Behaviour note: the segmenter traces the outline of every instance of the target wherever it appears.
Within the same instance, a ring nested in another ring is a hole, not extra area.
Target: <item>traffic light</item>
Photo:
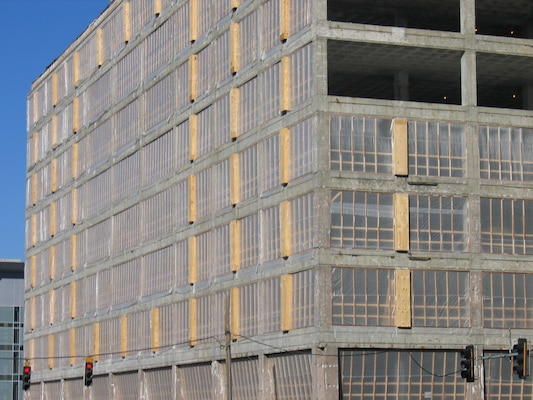
[[[31,366],[27,365],[24,365],[23,367],[23,371],[22,380],[23,390],[26,391],[30,388],[31,378]]]
[[[527,339],[519,338],[517,344],[513,348],[513,352],[518,354],[514,358],[514,370],[518,375],[519,379],[525,379],[528,375],[528,356],[527,343]]]
[[[467,382],[474,382],[474,345],[468,345],[465,349],[461,351],[461,355],[462,359],[461,364],[461,377],[467,380]]]
[[[94,366],[92,358],[86,358],[85,362],[84,377],[84,382],[85,386],[91,386],[93,378],[93,368]]]

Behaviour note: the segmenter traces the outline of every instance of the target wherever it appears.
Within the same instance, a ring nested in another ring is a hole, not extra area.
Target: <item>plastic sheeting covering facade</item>
[[[260,400],[457,398],[478,400],[483,392],[513,400],[532,389],[531,381],[518,382],[499,360],[476,360],[476,384],[466,383],[460,376],[460,349],[475,343],[479,356],[506,350],[510,329],[525,337],[532,328],[533,279],[527,264],[533,255],[533,200],[528,188],[533,162],[533,118],[525,112],[500,121],[486,110],[473,118],[459,106],[366,101],[327,96],[327,42],[340,28],[326,25],[325,2],[306,0],[126,0],[112,2],[104,12],[34,84],[28,98],[25,355],[34,371],[27,399],[256,399]],[[96,361],[92,387],[83,387],[83,361],[89,355]]]

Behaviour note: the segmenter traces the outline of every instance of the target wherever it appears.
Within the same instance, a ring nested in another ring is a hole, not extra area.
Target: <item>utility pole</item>
[[[232,358],[231,353],[231,321],[230,317],[231,303],[231,295],[229,292],[225,297],[225,353],[226,375],[226,382],[227,396],[227,400],[232,400],[232,386],[231,363]]]

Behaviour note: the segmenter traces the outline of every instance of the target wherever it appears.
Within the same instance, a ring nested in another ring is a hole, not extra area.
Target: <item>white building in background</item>
[[[34,82],[28,97],[28,132],[25,356],[32,365],[32,383],[27,399],[343,399],[481,399],[485,396],[519,400],[533,391],[532,379],[518,380],[509,358],[488,358],[506,353],[519,337],[533,341],[533,223],[533,56],[531,52],[533,4],[524,1],[452,0],[377,1],[301,0],[115,0]],[[460,351],[470,344],[475,346],[475,382],[461,378]],[[96,360],[92,386],[83,386],[84,357]]]
[[[0,259],[0,392],[2,395],[2,399],[11,400],[23,400],[23,395],[21,378],[23,361],[24,301],[24,263],[18,260]]]

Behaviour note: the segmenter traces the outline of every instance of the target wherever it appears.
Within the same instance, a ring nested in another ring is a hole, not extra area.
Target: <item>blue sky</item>
[[[0,259],[24,259],[26,143],[26,98],[32,83],[45,69],[48,65],[62,53],[109,4],[109,0],[0,0],[0,163]]]

